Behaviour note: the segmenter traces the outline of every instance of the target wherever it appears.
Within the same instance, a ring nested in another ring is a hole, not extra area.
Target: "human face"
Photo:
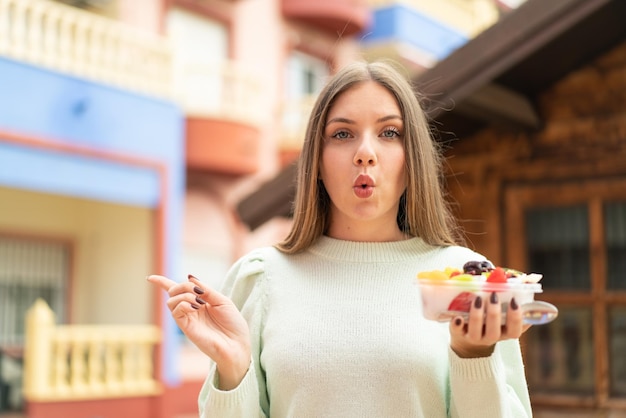
[[[405,157],[403,139],[404,126],[399,107],[395,98],[386,88],[373,81],[367,81],[355,85],[337,97],[327,116],[325,127],[320,168],[320,176],[331,200],[328,235],[335,238],[356,241],[392,241],[402,239],[403,235],[396,223],[400,197],[406,188]]]

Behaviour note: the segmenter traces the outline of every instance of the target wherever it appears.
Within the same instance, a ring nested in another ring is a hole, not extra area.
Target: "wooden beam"
[[[447,106],[452,104],[456,105],[521,62],[542,47],[573,27],[587,16],[611,2],[611,0],[529,0],[515,11],[454,52],[430,70],[418,76],[413,82],[424,97],[432,98],[431,107],[426,109],[430,117],[435,118],[446,111]]]
[[[252,231],[274,217],[278,216],[289,217],[292,213],[292,206],[295,195],[295,183],[297,168],[297,163],[292,163],[281,171],[277,176],[260,186],[256,191],[249,195],[240,202],[237,207],[237,211],[242,222],[246,224]]]
[[[526,96],[497,84],[493,83],[482,87],[455,108],[461,114],[496,125],[511,126],[523,129],[537,129],[541,127],[542,122],[538,113],[531,101]]]

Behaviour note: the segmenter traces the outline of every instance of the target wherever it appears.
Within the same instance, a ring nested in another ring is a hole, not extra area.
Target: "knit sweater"
[[[239,386],[231,391],[220,391],[214,365],[200,393],[199,404],[201,418],[256,417],[286,418],[355,417],[493,418],[500,417],[528,417],[532,415],[519,344],[517,340],[499,342],[490,358],[460,359],[449,347],[449,324],[424,319],[420,294],[415,275],[420,271],[461,266],[469,260],[485,260],[483,256],[463,247],[434,247],[417,238],[394,242],[374,243],[342,241],[323,236],[310,249],[295,255],[286,255],[271,247],[254,250],[234,264],[227,276],[223,292],[233,300],[249,324],[252,347],[251,366]]]

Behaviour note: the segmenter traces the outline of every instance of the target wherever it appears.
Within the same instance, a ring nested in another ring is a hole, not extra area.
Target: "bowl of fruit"
[[[417,282],[421,290],[423,305],[423,312],[426,319],[441,321],[448,321],[457,316],[467,317],[475,297],[480,296],[486,301],[494,291],[498,296],[498,300],[502,303],[503,321],[506,321],[506,312],[510,303],[511,299],[515,298],[515,302],[522,310],[524,323],[536,325],[550,322],[557,317],[558,311],[555,306],[546,302],[535,300],[535,295],[543,291],[540,281],[543,275],[535,273],[524,273],[520,271],[504,267],[495,267],[490,261],[469,261],[460,269],[450,268],[419,272],[417,276]]]

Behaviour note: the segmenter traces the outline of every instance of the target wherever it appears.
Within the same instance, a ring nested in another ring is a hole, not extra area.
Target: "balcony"
[[[185,111],[190,134],[188,141],[188,162],[191,168],[233,174],[243,174],[255,171],[259,125],[263,119],[259,102],[259,84],[251,73],[230,62],[217,64],[177,63],[168,39],[83,10],[47,0],[0,0],[0,56],[39,67],[157,98],[176,101]]]
[[[259,169],[258,157],[259,153],[259,131],[253,127],[222,119],[188,117],[186,122],[187,136],[186,154],[187,158],[187,168],[194,171],[236,175],[253,174]]]
[[[174,88],[175,94],[186,115],[187,139],[186,159],[189,170],[235,175],[253,174],[258,168],[260,127],[270,116],[260,101],[262,95],[260,82],[252,71],[232,61],[217,63],[177,63],[174,80]]]
[[[498,17],[496,2],[489,0],[443,0],[435,2],[424,0],[409,0],[402,2],[387,0],[370,0],[374,15],[372,25],[363,32],[361,44],[364,55],[369,59],[391,58],[402,63],[415,75],[431,67],[477,34],[497,21]]]
[[[46,0],[0,0],[0,56],[103,83],[157,97],[168,98],[171,94],[171,52],[165,39],[155,34],[144,32],[112,20],[68,6]]]
[[[362,31],[369,25],[371,18],[371,10],[366,0],[282,0],[282,11],[284,16],[289,19],[293,19],[323,29],[335,35],[350,36],[358,33]]]
[[[96,410],[102,414],[118,415],[121,408],[132,408],[135,416],[150,416],[158,396],[164,390],[156,377],[156,348],[161,342],[161,330],[153,325],[56,325],[55,315],[43,299],[38,299],[29,310],[26,317],[26,340],[24,358],[24,395],[28,403],[28,416],[34,418],[53,416],[64,416],[68,417],[89,416]]]

